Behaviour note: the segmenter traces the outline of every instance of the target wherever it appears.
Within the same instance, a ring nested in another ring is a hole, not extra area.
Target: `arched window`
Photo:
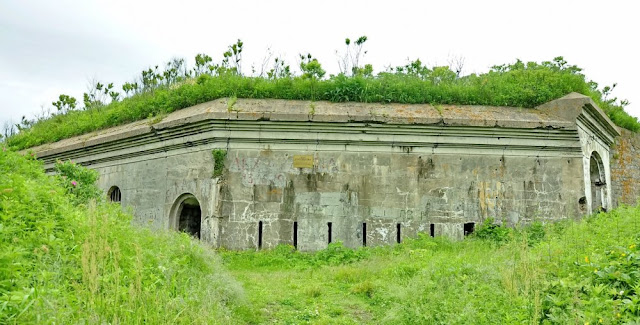
[[[117,186],[113,186],[109,189],[108,194],[109,200],[112,202],[120,203],[122,198],[121,192],[119,188]]]
[[[606,184],[605,179],[604,168],[601,157],[598,153],[594,151],[591,155],[590,160],[590,179],[591,201],[591,208],[592,214],[602,210],[606,210]]]

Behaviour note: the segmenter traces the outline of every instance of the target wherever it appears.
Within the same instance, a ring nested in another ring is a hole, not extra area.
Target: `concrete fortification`
[[[510,225],[577,217],[621,203],[633,203],[639,194],[632,184],[640,177],[637,166],[639,142],[633,135],[621,132],[588,97],[573,93],[534,109],[477,106],[338,103],[280,100],[219,99],[175,112],[162,119],[137,122],[38,147],[33,149],[50,171],[57,159],[70,159],[100,172],[99,184],[110,199],[132,209],[137,223],[159,229],[174,229],[188,232],[215,246],[233,249],[272,248],[279,244],[290,244],[307,251],[325,248],[328,243],[339,241],[350,247],[394,243],[422,232],[435,236],[462,237],[487,218]]]

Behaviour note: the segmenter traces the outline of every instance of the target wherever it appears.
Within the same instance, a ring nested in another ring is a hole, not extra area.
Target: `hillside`
[[[129,225],[132,218],[117,205],[91,201],[102,196],[93,184],[95,173],[68,162],[58,164],[58,177],[44,175],[40,162],[3,148],[0,152],[0,323],[142,323],[155,324],[159,323],[408,324],[500,324],[525,323],[564,324],[622,324],[640,321],[640,207],[624,207],[577,221],[569,220],[547,225],[537,223],[517,230],[503,228],[488,221],[477,229],[474,236],[458,242],[423,235],[398,245],[354,250],[333,243],[328,249],[312,254],[298,252],[285,245],[271,251],[214,251],[183,234],[151,231]]]
[[[93,172],[66,162],[57,166],[61,177],[45,176],[40,162],[3,149],[0,153],[0,324],[50,323],[55,324],[93,323],[101,324],[170,323],[233,323],[233,310],[243,310],[243,290],[224,270],[218,257],[210,250],[186,235],[170,232],[155,232],[130,225],[131,215],[122,212],[119,205],[90,201],[103,195],[90,183],[98,176]]]
[[[607,86],[600,89],[597,83],[588,80],[577,66],[567,64],[561,56],[552,61],[505,64],[492,67],[489,72],[464,76],[446,66],[426,67],[419,60],[373,75],[372,66],[354,67],[353,73],[325,77],[325,72],[318,61],[310,56],[302,58],[300,65],[301,74],[296,76],[279,60],[267,75],[243,76],[229,63],[213,64],[209,56],[205,61],[200,53],[196,58],[196,67],[189,70],[183,60],[168,62],[165,70],[152,69],[144,70],[138,81],[125,83],[122,87],[124,94],[116,91],[113,84],[96,83],[89,92],[84,94],[83,107],[79,109],[77,99],[61,94],[59,100],[52,103],[58,110],[51,115],[31,120],[25,118],[18,126],[21,131],[5,140],[11,148],[20,150],[111,127],[145,119],[151,124],[156,123],[169,113],[204,102],[226,97],[230,98],[229,111],[233,110],[233,98],[265,98],[339,102],[414,103],[503,106],[518,108],[531,108],[574,92],[589,96],[606,112],[613,122],[622,127],[634,131],[640,130],[637,118],[629,116],[624,110],[626,101],[611,97],[612,87]]]

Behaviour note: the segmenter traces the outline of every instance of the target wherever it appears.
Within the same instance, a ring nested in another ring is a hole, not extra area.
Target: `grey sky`
[[[465,57],[464,73],[485,72],[492,65],[512,62],[517,58],[527,61],[543,61],[561,55],[570,63],[582,67],[586,76],[602,85],[618,84],[613,95],[630,101],[627,112],[640,117],[640,96],[638,35],[640,24],[637,18],[638,6],[632,1],[492,1],[228,1],[224,2],[206,1],[13,1],[0,1],[0,125],[9,120],[17,122],[23,114],[30,118],[51,105],[60,93],[70,94],[80,101],[90,79],[115,83],[118,88],[151,65],[162,64],[173,57],[185,57],[191,67],[196,53],[207,53],[219,62],[226,47],[240,38],[245,44],[243,71],[250,74],[252,63],[259,68],[269,46],[275,55],[280,55],[295,69],[298,53],[313,53],[330,73],[338,73],[335,50],[343,50],[345,37],[369,36],[363,63],[372,63],[376,71],[418,58],[429,64],[446,64],[449,56]]]

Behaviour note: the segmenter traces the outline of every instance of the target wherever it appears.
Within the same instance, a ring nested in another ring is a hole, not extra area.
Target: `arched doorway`
[[[193,194],[185,194],[180,196],[174,205],[172,218],[173,220],[173,227],[179,231],[185,232],[199,239],[201,236],[201,210],[199,202]]]
[[[606,211],[606,184],[605,179],[604,168],[601,157],[598,153],[594,151],[591,155],[590,160],[590,178],[591,200],[591,209],[592,213],[595,213],[604,210]]]

